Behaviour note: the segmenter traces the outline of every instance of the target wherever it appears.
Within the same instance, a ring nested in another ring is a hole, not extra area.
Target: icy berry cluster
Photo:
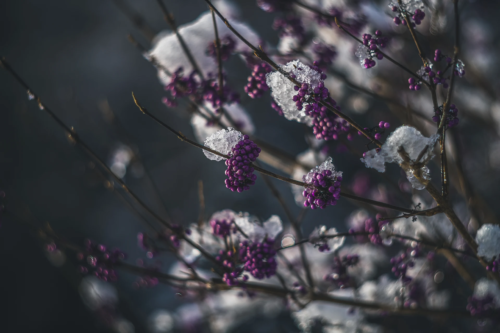
[[[240,243],[239,252],[240,259],[243,263],[244,270],[249,273],[254,277],[258,279],[270,278],[276,274],[277,267],[277,263],[275,259],[276,252],[274,249],[274,240],[267,238],[260,242],[254,242],[244,241]]]
[[[496,312],[496,308],[494,298],[490,293],[482,297],[473,296],[468,298],[468,303],[466,309],[470,312],[472,316],[479,317],[490,317]]]
[[[342,289],[351,286],[351,278],[347,272],[347,268],[353,266],[357,265],[359,261],[359,255],[347,255],[342,257],[336,256],[334,258],[333,272],[327,275],[323,278],[325,281],[334,282],[337,286],[337,287]]]
[[[227,168],[225,174],[229,177],[225,181],[226,187],[233,191],[241,192],[250,188],[250,186],[254,184],[257,177],[254,173],[253,175],[254,169],[251,164],[257,159],[261,150],[255,143],[250,140],[248,135],[244,135],[242,140],[237,143],[232,149],[229,159],[225,161]]]
[[[327,45],[322,43],[314,43],[312,49],[313,54],[314,58],[314,62],[313,65],[318,67],[323,70],[325,70],[332,65],[333,61],[337,55],[336,49],[332,46]]]
[[[446,118],[445,123],[448,128],[451,128],[457,125],[458,125],[459,121],[458,114],[458,108],[453,104],[452,103],[449,107],[448,111],[446,114]],[[436,113],[435,114],[432,118],[433,121],[439,124],[441,122],[441,118],[443,113],[443,106],[440,106],[438,110],[434,112]]]
[[[420,25],[422,21],[425,17],[425,13],[423,10],[424,6],[421,0],[405,0],[401,2],[401,4],[396,1],[391,2],[389,6],[391,8],[392,12],[396,13],[396,17],[394,17],[393,22],[397,25],[401,24],[406,25],[407,23],[405,17],[406,14],[412,20],[411,24],[413,28],[416,25]]]
[[[169,84],[165,86],[165,90],[170,92],[171,97],[165,97],[161,100],[166,106],[171,107],[176,107],[177,103],[176,99],[183,97],[192,95],[196,93],[199,87],[199,84],[195,77],[196,74],[194,70],[189,76],[184,76],[183,69],[184,68],[180,67],[172,75]]]
[[[257,0],[257,5],[263,10],[267,12],[286,11],[290,9],[293,3],[288,0]]]
[[[222,38],[220,38],[220,53],[221,59],[222,61],[226,61],[231,55],[234,51],[236,47],[236,41],[230,36],[226,36]],[[217,48],[215,42],[210,42],[206,51],[207,56],[209,56],[217,60]]]
[[[383,59],[383,55],[379,52],[379,48],[384,48],[388,42],[388,38],[382,36],[382,32],[378,29],[375,33],[375,37],[370,34],[363,34],[363,44],[358,46],[358,48],[355,53],[355,56],[359,59],[361,66],[367,69],[374,67],[376,63],[374,59],[375,58],[379,60]]]
[[[252,73],[250,77],[248,77],[248,84],[244,87],[244,91],[252,98],[257,98],[261,97],[264,93],[269,90],[269,88],[266,82],[266,74],[272,71],[272,68],[266,63],[262,63],[257,65],[254,65]]]
[[[287,36],[292,37],[300,41],[304,40],[306,36],[305,33],[305,29],[303,25],[302,20],[298,17],[292,15],[288,15],[281,18],[276,18],[273,24],[273,29],[278,31],[280,38]]]
[[[223,237],[229,236],[231,232],[233,229],[233,220],[222,219],[220,220],[215,219],[210,221],[210,226],[211,224],[213,234],[218,236]]]
[[[98,244],[86,239],[84,247],[84,251],[77,254],[77,258],[81,261],[85,260],[88,266],[80,266],[80,272],[87,273],[90,271],[98,278],[105,281],[116,281],[118,277],[114,268],[119,262],[121,260],[125,259],[126,255],[121,251],[117,249],[109,251],[107,249],[104,245]]]
[[[319,168],[317,167],[304,176],[305,188],[302,195],[305,197],[304,206],[313,209],[319,208],[323,209],[331,205],[335,205],[340,195],[340,187],[342,179],[342,172],[335,172],[333,165],[331,162],[331,158],[328,158]]]
[[[294,89],[298,93],[292,97],[298,110],[302,110],[304,106],[304,103],[307,103],[305,109],[306,114],[312,117],[319,113],[320,109],[318,102],[328,98],[329,94],[328,89],[324,86],[324,82],[322,80],[314,89],[310,89],[309,84],[303,82],[301,86],[295,86]],[[320,79],[324,80],[327,76],[323,73]]]

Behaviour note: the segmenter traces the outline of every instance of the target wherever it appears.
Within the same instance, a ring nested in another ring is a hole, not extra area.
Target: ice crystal
[[[211,135],[205,140],[204,145],[222,154],[228,155],[236,144],[243,139],[243,134],[240,132],[230,127],[227,130],[225,129],[220,130]],[[203,150],[206,157],[211,160],[218,161],[224,160],[224,158],[207,151]]]
[[[491,260],[495,257],[498,257],[500,254],[500,226],[496,225],[488,224],[484,224],[478,231],[476,235],[476,241],[478,245],[478,255],[487,259],[487,260]]]
[[[266,238],[275,239],[278,234],[283,230],[281,219],[276,215],[271,216],[268,220],[261,225],[258,218],[247,213],[243,213],[236,217],[235,220],[236,225],[254,242],[260,242]]]
[[[321,252],[332,252],[336,250],[341,247],[344,243],[346,237],[333,237],[327,238],[328,236],[332,236],[338,234],[337,230],[334,228],[327,229],[324,225],[315,228],[309,237],[309,241],[317,245],[320,244],[323,246]]]
[[[496,306],[496,307],[500,307],[500,289],[496,281],[490,280],[486,278],[481,278],[476,284],[474,288],[474,293],[472,294],[476,297],[480,298],[484,298],[488,295],[491,295],[494,299]]]
[[[360,44],[357,49],[355,53],[355,55],[359,60],[360,64],[364,67],[365,61],[365,59],[369,58],[371,54],[370,51],[370,49],[366,46],[362,44]]]
[[[271,94],[282,110],[285,117],[289,120],[295,120],[304,123],[311,123],[312,119],[306,115],[305,110],[298,110],[296,104],[293,100],[293,96],[298,93],[294,90],[295,85],[286,77],[278,71],[274,71],[266,75],[266,83],[271,89]],[[289,75],[293,75],[299,83],[307,83],[311,91],[318,87],[319,83],[323,81],[320,73],[304,64],[299,60],[295,60],[279,67]]]
[[[393,0],[389,5],[390,8],[396,7],[405,10],[410,14],[412,14],[418,9],[422,10],[424,9],[424,5],[422,1],[423,0],[402,0],[401,3],[401,7],[398,2],[399,1]]]
[[[412,127],[406,126],[401,126],[392,133],[383,145],[381,149],[377,148],[366,152],[361,160],[369,168],[373,168],[380,172],[385,172],[385,163],[400,163],[403,161],[398,152],[398,148],[402,146],[412,161],[416,161],[417,158],[426,146],[430,146],[423,155],[420,162],[431,159],[433,155],[433,148],[439,137],[437,133],[429,138],[423,136],[419,131]],[[422,189],[425,187],[413,176],[413,172],[409,172],[407,176],[413,187],[417,189]],[[425,166],[422,171],[424,179],[431,179],[428,170]]]
[[[313,181],[313,177],[314,173],[321,173],[325,170],[327,170],[331,171],[331,178],[334,179],[339,178],[337,177],[342,177],[342,171],[335,171],[335,167],[332,162],[332,158],[328,157],[321,165],[315,167],[308,173],[304,176],[304,180],[306,183],[310,183]]]

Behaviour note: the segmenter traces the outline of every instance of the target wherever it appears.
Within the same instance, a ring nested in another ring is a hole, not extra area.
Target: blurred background
[[[207,160],[201,151],[185,144],[137,110],[130,95],[132,91],[147,109],[188,136],[193,137],[189,113],[182,108],[168,109],[160,100],[165,94],[155,69],[127,39],[129,33],[149,49],[149,42],[127,16],[121,1],[63,1],[7,0],[2,2],[0,13],[0,53],[52,110],[82,138],[98,155],[112,166],[117,159],[128,161],[132,152],[141,156],[142,163],[131,161],[126,169],[114,169],[123,174],[125,182],[158,213],[164,215],[166,210],[155,194],[155,185],[169,213],[181,226],[196,222],[199,216],[198,183],[203,181],[206,216],[223,209],[249,212],[264,220],[275,213],[286,219],[282,210],[261,179],[251,190],[236,195],[224,187],[224,165]],[[0,189],[6,193],[2,201],[10,213],[0,218],[0,332],[114,332],[118,329],[106,325],[80,293],[81,278],[72,260],[49,257],[32,226],[49,225],[58,234],[80,243],[86,238],[123,250],[131,263],[145,255],[137,246],[137,233],[145,230],[144,225],[106,185],[106,179],[81,150],[70,143],[55,122],[28,100],[27,92],[4,71],[0,71],[0,107],[3,117],[0,123]],[[496,100],[498,91],[499,5],[496,1],[463,1],[462,12],[468,12],[463,22],[464,61],[471,76],[458,84],[463,110],[458,144],[463,153],[461,160],[474,188],[489,209],[484,215],[491,219],[500,209],[497,204],[500,157],[497,123],[500,119],[500,105]],[[271,107],[269,94],[254,101],[242,91],[250,71],[240,59],[232,57],[225,65],[228,79],[241,96],[241,103],[249,113],[256,128],[255,135],[294,156],[308,149],[303,124],[283,120]],[[134,288],[135,276],[123,273],[115,286],[119,310],[124,319],[120,332],[148,331],[148,318],[157,310],[173,311],[184,302],[170,287],[160,285],[151,289]],[[356,119],[375,124],[381,119],[396,125],[406,121],[386,112],[382,102],[347,88],[332,92],[335,99],[348,110],[359,109],[351,115]],[[381,188],[386,198],[395,195],[386,190],[386,182],[374,169],[365,169],[357,157],[347,153],[341,144],[332,143],[329,151],[337,168],[346,172],[347,185],[362,174],[373,176],[372,187]],[[254,1],[234,0],[243,20],[249,24],[265,42],[274,47],[280,39],[271,27],[276,15],[263,12]],[[307,213],[303,223],[303,231],[306,236],[320,223],[347,232],[346,219],[356,206],[343,199],[335,208]],[[169,30],[155,1],[129,1],[124,2],[145,18],[152,34]],[[203,0],[167,1],[167,5],[179,25],[191,22],[208,9]],[[283,332],[299,331],[286,314],[275,314],[258,322],[266,329],[243,323],[238,332],[278,332],[277,322]],[[419,66],[418,59],[409,40],[402,37],[403,46],[393,55]],[[287,183],[274,182],[296,215],[300,212]],[[436,35],[450,37],[451,24],[445,21],[440,34],[427,34],[432,46],[438,45]],[[402,82],[408,78],[402,73],[381,72],[385,82]],[[389,180],[397,183],[405,179],[395,166]],[[354,146],[364,151],[366,142],[358,139]],[[453,199],[465,206],[467,202],[454,192]],[[162,268],[172,265],[168,258],[162,258]],[[452,42],[449,38],[446,47],[451,52]]]

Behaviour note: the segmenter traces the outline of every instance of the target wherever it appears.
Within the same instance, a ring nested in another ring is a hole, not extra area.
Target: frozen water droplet
[[[289,233],[282,238],[281,244],[282,248],[290,247],[291,246],[295,245],[295,237]]]
[[[41,102],[38,102],[38,106],[40,110],[44,110],[45,108]]]
[[[36,97],[35,96],[30,90],[27,90],[28,100],[32,100]]]

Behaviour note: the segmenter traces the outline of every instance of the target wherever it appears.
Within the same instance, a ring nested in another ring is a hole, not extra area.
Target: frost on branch
[[[346,237],[332,237],[326,238],[329,236],[333,236],[338,234],[337,230],[334,228],[327,229],[323,224],[322,226],[316,227],[310,235],[309,237],[309,241],[319,247],[319,251],[328,253],[336,250],[341,247],[344,243]]]
[[[476,241],[478,245],[478,255],[487,259],[488,260],[492,260],[494,257],[498,257],[500,254],[500,226],[496,225],[488,224],[484,224],[478,231],[476,237]]]
[[[398,152],[398,147],[403,147],[406,152],[412,161],[415,162],[421,152],[428,146],[428,148],[421,158],[419,162],[429,161],[433,156],[433,148],[439,137],[437,133],[429,138],[425,137],[415,128],[407,126],[401,126],[391,134],[381,148],[373,149],[365,153],[361,161],[364,162],[366,167],[375,169],[380,172],[385,172],[385,163],[396,163],[401,164],[403,160]],[[426,187],[418,181],[413,174],[413,169],[407,169],[407,177],[413,187],[420,190]],[[429,169],[424,165],[421,169],[423,178],[430,180]]]
[[[253,242],[262,242],[266,238],[275,240],[277,236],[283,229],[282,223],[280,217],[276,215],[271,216],[268,220],[261,225],[259,220],[257,217],[249,215],[248,213],[244,213],[234,219],[236,224]]]
[[[217,70],[217,63],[215,59],[206,54],[207,45],[214,40],[214,30],[211,13],[207,12],[199,17],[195,22],[186,25],[180,26],[178,30],[191,52],[197,64],[205,76],[211,72],[215,73]],[[153,49],[149,52],[149,56],[153,57],[164,68],[173,73],[180,67],[184,68],[184,73],[190,74],[194,69],[185,54],[175,34],[171,33],[159,38]],[[231,24],[242,36],[255,45],[259,45],[259,37],[252,29],[245,24],[232,20]],[[228,29],[224,22],[217,17],[217,26],[220,37],[233,36],[232,32]],[[234,37],[236,43],[235,52],[247,52],[251,49],[240,40]],[[160,78],[165,85],[169,83],[169,78],[161,71],[159,71]]]
[[[275,71],[274,72],[268,73],[266,77],[266,83],[271,89],[271,94],[272,96],[281,108],[285,117],[289,120],[295,120],[299,122],[310,124],[312,119],[306,115],[305,110],[298,110],[296,104],[293,100],[293,96],[297,94],[294,88],[295,86],[289,79],[279,72]],[[296,80],[301,83],[307,83],[310,90],[314,90],[323,81],[319,72],[302,63],[300,60],[295,60],[279,67],[290,75],[294,75]]]
[[[204,143],[205,146],[218,152],[225,155],[228,155],[236,144],[243,139],[243,134],[240,132],[230,127],[227,129],[222,129],[209,136]],[[224,160],[224,158],[207,151],[203,150],[206,157],[211,160],[218,161]]]

